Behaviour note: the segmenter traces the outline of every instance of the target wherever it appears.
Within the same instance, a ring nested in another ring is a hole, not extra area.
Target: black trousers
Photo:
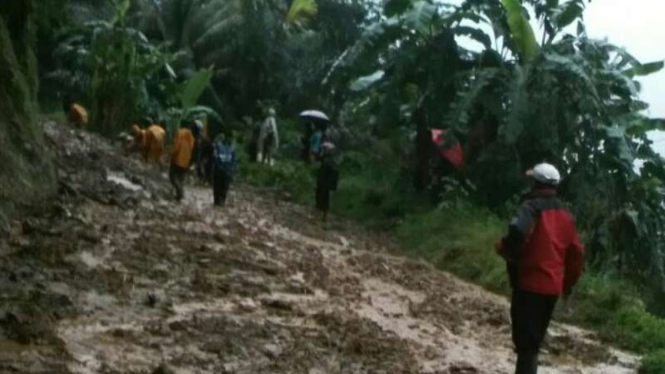
[[[558,297],[556,296],[542,295],[524,291],[514,287],[511,304],[512,336],[517,356],[516,374],[536,374],[538,369],[538,353],[549,326]]]
[[[175,191],[176,200],[181,201],[184,197],[184,182],[187,170],[171,163],[169,174],[169,178],[172,185]]]
[[[218,206],[225,204],[230,186],[232,181],[232,177],[226,173],[218,170],[214,170],[213,175],[213,186],[214,204]]]
[[[317,185],[316,194],[316,208],[320,211],[324,212],[328,212],[330,208],[330,189],[325,186]]]

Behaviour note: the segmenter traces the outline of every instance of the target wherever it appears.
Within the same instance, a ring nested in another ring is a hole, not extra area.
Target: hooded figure
[[[141,129],[138,125],[133,125],[132,129],[132,133],[135,143],[139,149],[145,162],[160,164],[161,158],[163,151],[165,136],[165,130],[157,125],[153,124],[145,129]]]
[[[69,102],[67,110],[68,122],[73,125],[77,127],[82,128],[88,125],[89,120],[89,116],[87,110],[81,105],[75,102]]]
[[[233,138],[231,134],[225,137],[220,134],[213,145],[213,184],[214,206],[225,206],[228,194],[236,168],[236,153],[233,144]]]

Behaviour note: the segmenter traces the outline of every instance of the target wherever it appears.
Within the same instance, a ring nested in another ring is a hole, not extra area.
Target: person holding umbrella
[[[308,163],[312,161],[320,158],[322,144],[327,140],[326,133],[327,127],[330,120],[326,114],[317,110],[308,110],[301,113],[300,117],[306,121],[305,132],[301,140],[302,148],[301,156],[304,161]]]

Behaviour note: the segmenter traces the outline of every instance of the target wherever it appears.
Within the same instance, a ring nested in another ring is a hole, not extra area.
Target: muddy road
[[[190,185],[184,203],[170,202],[166,177],[157,170],[146,168],[129,156],[122,156],[119,145],[108,144],[95,136],[71,131],[53,123],[46,123],[47,136],[57,160],[61,194],[50,205],[3,228],[0,251],[0,373],[75,373],[79,374],[174,373],[300,373],[309,374],[402,373],[511,374],[513,362],[509,333],[508,305],[505,300],[423,263],[386,254],[386,239],[343,222],[334,222],[329,229],[322,229],[307,208],[296,206],[242,186],[233,190],[227,207],[213,210],[210,190]],[[599,344],[590,333],[568,326],[554,325],[545,348],[542,373],[628,374],[636,372],[637,358]]]

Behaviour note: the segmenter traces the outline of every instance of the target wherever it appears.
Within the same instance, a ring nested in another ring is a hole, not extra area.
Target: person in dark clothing
[[[251,138],[248,144],[247,151],[249,155],[251,162],[256,162],[260,161],[259,158],[259,141],[261,126],[254,126],[252,133]]]
[[[214,150],[213,143],[207,135],[203,135],[200,142],[200,158],[199,163],[197,166],[197,173],[200,181],[206,183],[211,183],[212,179],[212,170],[214,154]]]
[[[225,204],[236,167],[236,154],[234,149],[232,136],[225,137],[221,136],[213,145],[214,152],[213,173],[213,184],[214,206],[224,206]]]
[[[301,159],[307,163],[311,162],[310,148],[312,135],[314,134],[314,130],[315,126],[311,121],[307,121],[305,125],[305,130],[303,135],[301,138]]]
[[[339,177],[339,173],[333,157],[334,145],[327,142],[322,145],[321,160],[320,158],[321,164],[317,172],[316,197],[316,208],[321,212],[323,221],[327,221],[327,215],[330,208],[330,195],[331,191],[336,191]]]
[[[509,225],[508,234],[497,243],[496,250],[506,261],[510,284],[513,290],[511,304],[512,337],[517,355],[516,374],[536,374],[538,370],[538,355],[541,344],[546,334],[558,298],[562,293],[566,299],[581,275],[584,263],[583,248],[580,242],[572,216],[556,197],[556,190],[561,176],[554,166],[547,164],[539,164],[527,173],[533,184],[532,192],[525,198],[521,206]]]

